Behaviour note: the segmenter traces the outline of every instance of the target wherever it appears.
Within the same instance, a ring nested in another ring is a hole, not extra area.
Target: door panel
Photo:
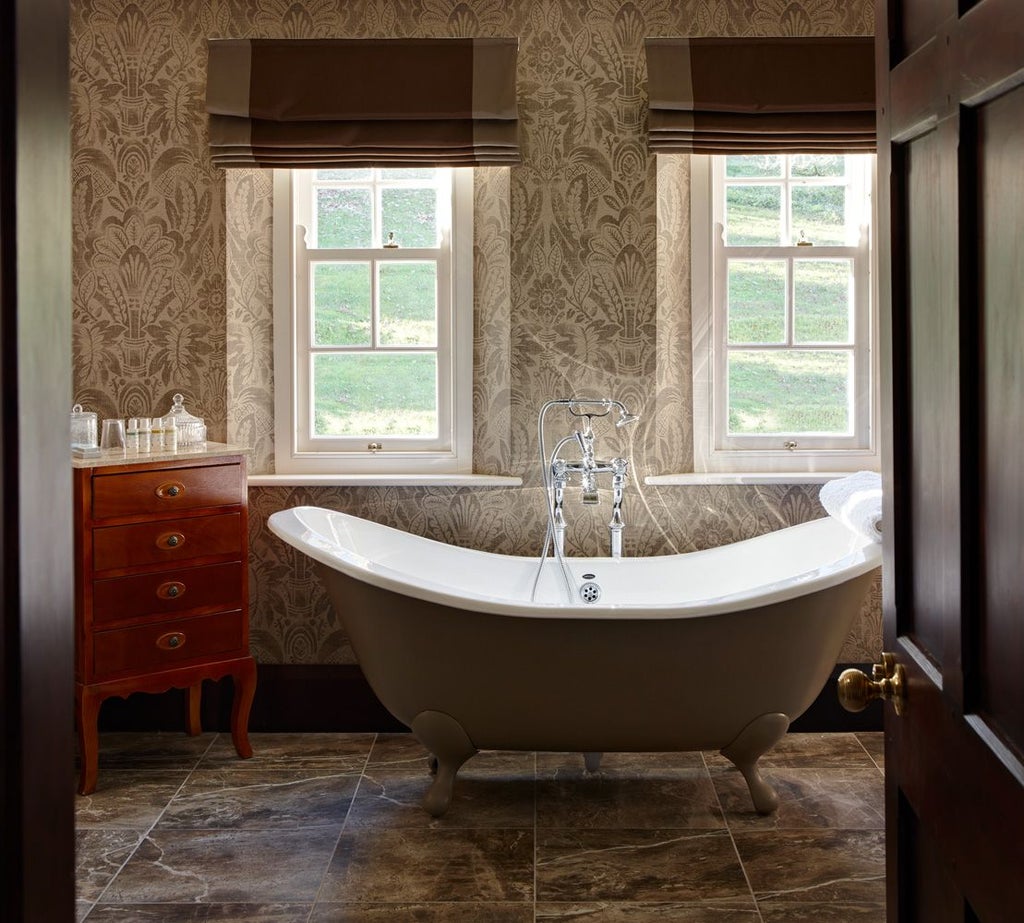
[[[965,923],[962,911],[963,899],[956,887],[939,849],[927,831],[922,828],[915,814],[905,804],[901,813],[904,826],[900,840],[905,850],[901,860],[909,871],[907,876],[912,886],[907,892],[916,896],[917,900],[907,900],[906,919],[915,923]],[[931,882],[939,882],[938,887],[932,887]]]
[[[1024,487],[1020,473],[1024,468],[1024,439],[1011,421],[1024,421],[1024,230],[1019,223],[1024,211],[1024,90],[1022,86],[979,107],[977,136],[980,210],[980,301],[983,332],[983,486],[980,546],[983,550],[984,596],[978,633],[978,707],[1006,745],[1024,755],[1024,674],[1019,667],[1024,657],[1024,616],[1019,599],[1024,576],[1024,544],[1020,541],[1024,512]]]
[[[959,530],[959,505],[957,492],[946,488],[959,482],[958,430],[949,423],[957,419],[959,403],[958,354],[958,317],[953,272],[948,259],[950,240],[936,230],[951,227],[956,221],[955,195],[935,196],[934,189],[955,189],[955,178],[943,153],[943,132],[934,129],[905,144],[908,285],[909,377],[911,430],[910,461],[914,474],[910,484],[910,541],[914,552],[910,596],[915,604],[902,610],[907,619],[900,626],[901,633],[911,636],[940,672],[947,658],[944,634],[950,611],[958,605],[958,542],[949,540]],[[931,413],[934,402],[947,409],[943,415]]]
[[[880,299],[883,369],[885,517],[883,607],[885,644],[906,671],[906,695],[901,717],[886,709],[887,907],[889,923],[1020,923],[1024,918],[1024,471],[1024,5],[1019,0],[882,0],[876,5],[879,111]]]
[[[908,56],[922,47],[935,33],[944,17],[942,5],[934,0],[904,0],[899,6],[899,18],[896,23],[898,27],[899,47],[902,51],[902,56]]]

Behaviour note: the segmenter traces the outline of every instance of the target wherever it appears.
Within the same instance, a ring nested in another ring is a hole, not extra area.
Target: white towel
[[[828,514],[838,519],[849,529],[875,542],[880,542],[882,537],[882,487],[880,474],[869,471],[861,471],[850,475],[827,482],[820,489],[819,500]]]

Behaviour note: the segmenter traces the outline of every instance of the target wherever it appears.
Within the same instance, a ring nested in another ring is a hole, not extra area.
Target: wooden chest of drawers
[[[209,446],[205,452],[74,462],[76,610],[76,711],[81,759],[80,794],[94,791],[98,772],[97,721],[101,702],[108,697],[179,688],[188,689],[187,731],[198,735],[201,681],[232,675],[235,686],[231,723],[234,745],[240,757],[252,756],[247,736],[248,717],[255,690],[256,668],[248,647],[247,502],[244,454],[227,446]]]

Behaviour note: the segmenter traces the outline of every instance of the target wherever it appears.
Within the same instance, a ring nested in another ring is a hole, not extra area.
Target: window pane
[[[370,345],[372,341],[371,314],[371,288],[370,265],[367,261],[350,263],[313,263],[312,291],[314,310],[313,336],[315,345],[322,346],[328,345],[347,346]]]
[[[845,158],[843,154],[823,155],[814,155],[805,154],[791,156],[791,175],[795,177],[843,177],[845,173]]]
[[[437,359],[434,353],[347,353],[315,356],[313,369],[314,405],[314,436],[362,436],[373,438],[392,436],[437,438],[438,425],[437,398]]]
[[[849,435],[852,417],[852,351],[730,350],[728,360],[728,430],[731,435],[758,434],[804,434]]]
[[[370,168],[351,168],[349,169],[318,169],[316,172],[316,179],[323,181],[368,181],[371,177],[371,172]]]
[[[394,242],[403,247],[435,247],[438,243],[436,193],[433,188],[386,188],[381,191],[382,209],[382,232],[384,240],[388,240],[389,233],[394,233]]]
[[[383,180],[400,180],[429,179],[433,178],[436,169],[432,167],[425,167],[423,168],[384,168],[380,170],[380,175]]]
[[[437,274],[435,262],[385,262],[379,264],[379,270],[380,340],[381,345],[432,346],[437,344]]]
[[[779,245],[781,241],[781,186],[773,184],[747,184],[726,186],[726,244],[731,246]]]
[[[370,247],[372,243],[372,203],[370,190],[366,188],[319,188],[316,192],[317,226],[318,231],[316,248],[353,248]]]
[[[855,235],[852,241],[846,225],[846,187],[839,185],[794,185],[791,190],[792,210],[791,232],[792,236],[791,244],[797,244],[802,232],[808,242],[821,246],[855,243]]]
[[[730,260],[727,265],[728,281],[728,342],[733,343],[751,343],[764,344],[785,342],[786,277],[786,262],[781,260]]]
[[[761,154],[759,155],[731,155],[726,157],[726,170],[725,175],[730,178],[739,177],[781,177],[782,158],[777,155]]]
[[[795,260],[793,265],[794,281],[794,340],[798,343],[851,343],[853,338],[852,294],[853,286],[853,260]]]

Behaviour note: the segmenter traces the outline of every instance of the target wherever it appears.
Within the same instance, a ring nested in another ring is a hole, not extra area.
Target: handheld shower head
[[[640,419],[640,415],[631,413],[625,410],[625,408],[620,406],[620,414],[618,419],[615,424],[616,428],[620,428],[636,422]]]

